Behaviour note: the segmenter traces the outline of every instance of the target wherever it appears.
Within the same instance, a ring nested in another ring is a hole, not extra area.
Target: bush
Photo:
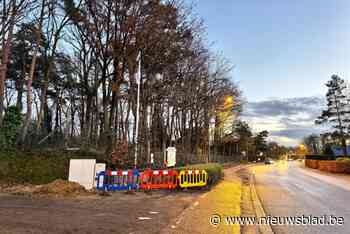
[[[329,155],[334,155],[334,153],[332,149],[332,144],[326,144],[323,148],[322,152],[324,153],[322,154]]]
[[[21,123],[22,119],[21,114],[18,108],[14,106],[10,106],[6,111],[1,129],[0,130],[0,146],[3,148],[10,148],[14,147],[16,142],[18,129],[20,128]]]
[[[206,171],[208,174],[208,185],[210,186],[216,184],[223,176],[223,167],[221,164],[215,163],[210,163],[208,164],[198,164],[176,168],[179,170],[191,169],[206,170]]]
[[[0,183],[13,184],[23,184],[27,183],[34,184],[44,184],[49,183],[57,179],[67,179],[69,170],[69,160],[75,158],[87,158],[98,159],[98,156],[88,152],[79,151],[75,152],[55,151],[21,152],[23,151],[0,151]]]
[[[336,159],[336,161],[344,163],[349,163],[350,165],[350,158],[346,157],[340,157]]]
[[[331,155],[307,155],[306,154],[305,159],[314,160],[335,160],[335,156]]]

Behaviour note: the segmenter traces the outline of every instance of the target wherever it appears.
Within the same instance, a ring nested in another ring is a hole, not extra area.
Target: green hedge
[[[305,155],[305,159],[314,160],[335,160],[335,156],[331,155]]]
[[[27,183],[34,184],[42,184],[49,183],[57,179],[67,179],[69,168],[69,160],[75,158],[97,158],[96,154],[82,151],[73,152],[63,151],[48,151],[32,152],[10,151],[0,151],[0,183],[13,184],[23,184]]]
[[[350,165],[350,158],[346,157],[340,157],[335,160],[341,162],[345,163],[349,163]]]
[[[69,168],[69,160],[76,158],[97,159],[97,161],[103,161],[103,156],[91,152],[79,151],[75,152],[61,151],[39,151],[35,152],[7,151],[0,151],[0,183],[13,184],[22,184],[26,183],[35,184],[42,184],[49,183],[57,179],[67,179]],[[181,167],[176,169],[203,169],[207,171],[208,175],[208,185],[214,185],[223,177],[223,166],[216,163],[211,163],[209,164],[199,164]]]
[[[216,184],[223,176],[223,167],[221,164],[215,163],[211,163],[207,164],[198,164],[187,166],[181,167],[176,169],[182,170],[185,169],[193,169],[206,170],[208,174],[208,185],[211,185],[209,186]]]

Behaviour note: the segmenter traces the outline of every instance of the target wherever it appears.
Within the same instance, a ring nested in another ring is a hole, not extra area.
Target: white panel
[[[71,159],[70,161],[69,176],[69,181],[78,183],[85,187],[87,189],[92,189],[94,185],[95,177],[95,168],[96,160],[94,159]]]
[[[102,172],[106,170],[106,164],[104,163],[96,163],[95,168],[95,174],[100,174],[98,173]]]
[[[167,150],[167,166],[170,167],[174,167],[176,164],[176,148],[174,147],[168,147]]]

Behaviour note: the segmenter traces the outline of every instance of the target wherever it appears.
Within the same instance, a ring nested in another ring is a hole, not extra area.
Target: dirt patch
[[[4,193],[17,194],[31,194],[35,190],[37,186],[31,185],[12,185],[14,186],[3,185],[0,189],[0,191]]]
[[[140,234],[146,233],[155,234],[159,234],[161,230],[182,213],[184,209],[194,203],[204,192],[198,191],[175,192],[173,191],[154,191],[149,194],[142,192],[137,192],[132,195],[124,192],[109,193],[109,196],[78,196],[73,199],[45,197],[37,197],[15,196],[7,194],[0,194],[0,225],[1,229],[0,233],[11,234],[26,234],[30,233],[41,234],[88,234],[86,233],[123,234],[127,233]]]
[[[35,189],[33,193],[36,194],[42,194],[64,196],[70,196],[85,195],[90,193],[84,188],[84,187],[79,184],[75,182],[71,182],[63,180],[56,180],[51,183],[44,185],[41,186]]]
[[[4,187],[0,189],[1,192],[20,195],[39,196],[44,196],[65,197],[73,197],[85,195],[91,195],[95,193],[92,191],[87,191],[84,187],[77,183],[59,179],[48,184],[42,185],[18,185],[14,186]]]

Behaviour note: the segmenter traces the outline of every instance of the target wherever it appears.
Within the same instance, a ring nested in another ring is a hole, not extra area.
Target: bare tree
[[[0,21],[0,40],[2,48],[1,62],[0,67],[0,127],[2,122],[4,109],[5,83],[10,54],[11,54],[11,49],[14,30],[15,25],[23,16],[25,10],[31,3],[27,0],[10,0],[8,1],[4,0],[1,2]]]

